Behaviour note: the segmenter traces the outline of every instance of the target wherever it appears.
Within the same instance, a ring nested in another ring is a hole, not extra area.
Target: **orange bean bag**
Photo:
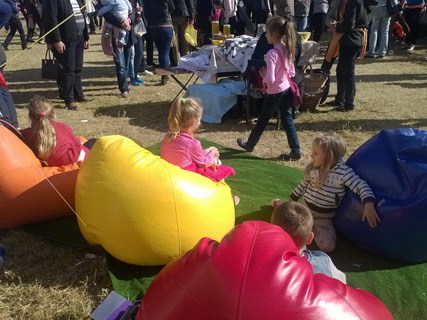
[[[0,153],[1,157],[0,166],[0,229],[13,228],[71,214],[72,211],[64,199],[74,208],[74,192],[78,171],[80,166],[76,163],[60,167],[43,167],[32,151],[19,137],[4,126],[7,122],[1,121],[0,126]]]

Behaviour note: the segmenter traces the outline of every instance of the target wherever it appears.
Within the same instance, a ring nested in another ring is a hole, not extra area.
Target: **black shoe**
[[[291,153],[285,153],[279,156],[279,160],[286,161],[290,161],[294,160],[295,161],[301,159],[301,154],[297,154],[293,152],[289,152]]]
[[[68,110],[76,110],[78,109],[77,105],[73,102],[69,102],[65,104],[65,108]]]
[[[335,101],[337,100],[334,100],[330,101],[324,104],[327,106],[336,107],[342,107],[343,105],[343,103],[341,102]]]
[[[92,102],[95,100],[93,99],[89,99],[84,96],[82,97],[76,98],[76,102],[84,102],[82,103],[88,102]]]
[[[238,138],[237,140],[237,144],[242,148],[246,150],[248,152],[252,152],[254,149],[254,147],[249,146],[246,141],[245,142],[242,138]]]
[[[353,106],[348,106],[342,105],[336,108],[334,108],[334,111],[341,112],[346,112],[351,111],[355,109],[355,108],[354,104]]]
[[[298,110],[296,110],[292,112],[292,119],[294,119],[298,118],[301,114]]]

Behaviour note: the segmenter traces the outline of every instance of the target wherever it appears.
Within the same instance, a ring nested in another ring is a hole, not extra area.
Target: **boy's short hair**
[[[288,201],[281,204],[274,209],[271,219],[271,223],[277,225],[281,227],[291,236],[295,243],[299,248],[303,247],[306,243],[310,236],[313,228],[313,218],[311,213],[309,209],[303,205],[294,201]]]
[[[213,5],[223,6],[223,0],[214,0],[213,3]]]

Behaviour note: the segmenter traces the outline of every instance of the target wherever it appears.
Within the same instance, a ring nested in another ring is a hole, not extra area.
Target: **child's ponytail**
[[[54,128],[51,122],[55,117],[52,104],[49,100],[43,97],[36,95],[30,100],[28,108],[29,110],[29,117],[31,121],[31,127],[33,131],[36,135],[36,149],[34,150],[38,158],[42,160],[47,160],[51,155],[56,145],[56,133]]]
[[[282,41],[286,44],[287,50],[287,56],[288,62],[292,64],[294,63],[296,48],[296,38],[294,24],[291,20],[286,20],[286,18],[283,27],[283,34]]]
[[[191,127],[196,119],[201,116],[202,110],[202,106],[200,100],[193,98],[180,98],[178,97],[172,102],[169,113],[168,117],[168,121],[170,137],[164,142],[168,142],[176,138],[182,131],[187,129]]]
[[[296,49],[296,37],[295,33],[294,24],[292,21],[279,16],[275,16],[267,20],[266,29],[275,34],[281,38],[283,43],[285,43],[286,47],[286,57],[288,61],[284,61],[285,65],[294,64],[294,60]]]

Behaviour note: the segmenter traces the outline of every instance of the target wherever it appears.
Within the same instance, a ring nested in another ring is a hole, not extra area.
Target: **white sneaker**
[[[407,52],[408,50],[409,52],[414,50],[415,49],[415,45],[411,45],[407,48]]]
[[[150,76],[153,75],[153,72],[152,72],[148,70],[144,70],[141,74],[146,76]]]

